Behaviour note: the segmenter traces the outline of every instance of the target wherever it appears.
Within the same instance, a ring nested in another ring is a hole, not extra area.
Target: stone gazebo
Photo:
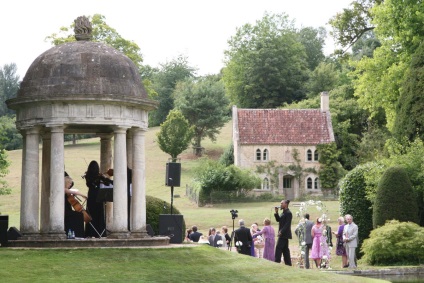
[[[107,240],[113,239],[120,240],[148,239],[146,228],[145,143],[145,133],[148,127],[148,111],[155,109],[158,104],[149,98],[142,84],[138,69],[132,61],[120,52],[105,44],[91,41],[91,24],[86,17],[79,17],[75,22],[75,36],[78,41],[61,44],[48,50],[35,59],[21,83],[17,97],[7,101],[8,107],[17,111],[16,125],[23,137],[21,193],[20,230],[23,236],[19,240],[35,241],[44,240],[60,241],[67,238],[64,229],[64,134],[95,133],[101,140],[100,169],[103,173],[109,168],[114,168],[113,204],[107,210],[108,217],[107,225],[110,232]],[[131,232],[127,228],[127,166],[132,169],[132,175]],[[39,143],[42,139],[41,181],[39,175]],[[170,239],[166,237],[153,237],[161,243],[166,245]],[[114,142],[112,151],[112,137]]]

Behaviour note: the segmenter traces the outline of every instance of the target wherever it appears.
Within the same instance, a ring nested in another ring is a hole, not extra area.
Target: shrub
[[[395,166],[387,169],[383,175],[378,185],[376,196],[373,206],[373,224],[374,228],[384,225],[387,220],[395,219],[403,222],[410,221],[418,223],[418,208],[415,194],[414,194],[410,180],[406,171],[403,167]]]
[[[150,225],[154,231],[155,235],[159,235],[159,214],[170,214],[171,207],[170,203],[158,198],[150,196],[146,196],[146,223]],[[185,221],[183,218],[183,227],[181,227],[182,230],[183,240],[184,238],[186,228]],[[173,214],[181,214],[179,210],[173,206]]]
[[[412,222],[400,222],[396,220],[392,220],[387,222],[384,226],[379,227],[371,232],[370,238],[365,240],[362,247],[362,251],[364,255],[361,260],[371,265],[413,265],[422,264],[424,257],[423,246],[424,248],[424,228]]]
[[[340,211],[342,215],[349,214],[353,216],[353,220],[358,226],[358,234],[359,240],[357,252],[357,257],[360,258],[360,248],[364,239],[368,238],[369,234],[372,229],[372,204],[366,197],[366,185],[364,175],[369,169],[369,165],[365,164],[356,167],[343,178],[340,184]]]

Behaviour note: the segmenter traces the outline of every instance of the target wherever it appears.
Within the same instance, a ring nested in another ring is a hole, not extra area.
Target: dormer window
[[[261,151],[262,150],[258,149],[256,151],[256,161],[260,161],[261,159]]]
[[[309,149],[307,151],[307,161],[312,161],[312,151],[313,150]]]
[[[319,159],[318,150],[315,150],[314,153],[314,161],[318,161]]]
[[[268,150],[266,149],[264,149],[263,154],[263,159],[264,161],[268,160]]]

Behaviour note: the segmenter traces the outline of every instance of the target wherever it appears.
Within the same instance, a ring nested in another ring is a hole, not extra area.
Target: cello
[[[67,200],[72,206],[75,211],[80,212],[83,214],[84,222],[87,223],[91,222],[92,220],[91,216],[88,213],[84,208],[82,204],[81,204],[79,200],[75,195],[71,194],[67,194]]]

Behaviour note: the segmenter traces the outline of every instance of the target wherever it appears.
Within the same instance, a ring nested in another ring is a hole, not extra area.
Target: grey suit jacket
[[[218,247],[217,241],[218,243],[218,241],[223,239],[222,238],[220,235],[216,234],[215,233],[215,237],[214,240],[212,235],[208,238],[210,246],[217,247]]]
[[[346,244],[347,244],[349,248],[356,248],[358,244],[358,227],[353,221],[350,225],[346,224],[344,227],[343,234],[343,240],[347,240]]]
[[[311,231],[314,224],[312,221],[308,220],[306,220],[305,225],[305,243],[308,244],[312,244],[313,242],[312,236],[311,235]]]

